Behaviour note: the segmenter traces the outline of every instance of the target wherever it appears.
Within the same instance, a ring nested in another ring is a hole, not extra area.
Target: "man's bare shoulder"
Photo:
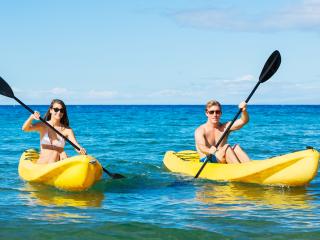
[[[204,134],[205,132],[205,124],[200,125],[195,131],[195,134]]]

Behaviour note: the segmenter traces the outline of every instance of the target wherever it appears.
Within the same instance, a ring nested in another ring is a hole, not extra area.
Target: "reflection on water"
[[[30,205],[54,206],[58,206],[63,207],[63,206],[74,207],[79,207],[83,208],[90,207],[100,207],[104,198],[104,193],[99,191],[70,192],[60,191],[51,187],[44,185],[40,184],[36,184],[26,183],[23,189],[24,193],[23,194],[27,193],[27,197]]]
[[[202,186],[201,191],[197,191],[196,195],[196,199],[204,203],[210,204],[210,209],[225,211],[226,210],[249,210],[253,210],[259,207],[269,207],[277,209],[304,209],[311,208],[310,202],[313,197],[309,195],[306,189],[302,187],[300,188],[277,187],[238,183],[209,183]],[[227,203],[228,208],[224,207]]]
[[[42,217],[36,219],[41,219],[45,221],[47,220],[51,221],[58,220],[63,220],[61,219],[67,220],[70,222],[79,223],[83,222],[82,219],[87,219],[91,217],[87,216],[83,216],[79,214],[70,213],[66,212],[56,212],[58,211],[51,213],[47,213],[42,216]]]

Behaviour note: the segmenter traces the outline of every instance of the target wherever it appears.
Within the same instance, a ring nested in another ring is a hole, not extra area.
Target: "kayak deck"
[[[51,185],[60,189],[70,191],[82,191],[87,189],[93,185],[97,181],[102,177],[102,168],[100,164],[97,160],[92,157],[88,155],[80,155],[68,158],[54,163],[46,164],[37,164],[36,161],[39,157],[39,153],[35,149],[30,149],[25,151],[22,155],[20,159],[18,170],[20,177],[24,180],[30,182],[45,183],[43,184]]]
[[[239,164],[208,163],[201,173],[199,177],[212,180],[223,181],[245,182],[271,185],[302,186],[308,184],[316,175],[318,170],[319,152],[314,149],[309,149],[307,150],[299,151],[263,160],[253,160],[247,163]],[[199,154],[195,151],[188,150],[179,152],[170,151],[166,152],[163,160],[164,164],[170,171],[195,176],[203,163],[199,162]]]

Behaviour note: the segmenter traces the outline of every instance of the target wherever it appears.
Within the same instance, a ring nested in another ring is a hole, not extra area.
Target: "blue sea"
[[[317,176],[307,187],[277,187],[248,184],[208,181],[172,173],[166,170],[162,162],[165,152],[169,150],[179,151],[194,148],[194,140],[193,133],[196,127],[206,121],[203,106],[160,106],[125,105],[113,106],[68,106],[69,119],[78,141],[88,152],[99,160],[110,172],[126,175],[125,179],[113,180],[106,176],[88,191],[79,193],[65,192],[45,185],[31,185],[19,179],[17,169],[20,156],[25,149],[32,148],[39,148],[39,137],[37,133],[26,133],[21,130],[22,125],[30,114],[18,104],[10,106],[0,106],[0,124],[1,128],[0,147],[0,239],[172,239],[320,239],[320,176]],[[320,150],[320,106],[249,105],[250,121],[244,128],[230,135],[229,140],[230,144],[239,143],[252,159],[263,159],[303,149],[308,145]],[[238,111],[237,106],[224,106],[222,120],[230,121]],[[30,106],[44,114],[48,106]],[[69,156],[77,153],[69,145],[66,150]]]

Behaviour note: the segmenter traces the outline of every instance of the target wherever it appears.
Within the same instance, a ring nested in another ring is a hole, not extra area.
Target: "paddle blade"
[[[266,81],[271,78],[278,69],[281,63],[281,56],[279,51],[277,50],[275,50],[270,56],[266,62],[262,70],[259,78],[259,82],[262,83]]]
[[[14,96],[14,94],[11,88],[5,80],[0,77],[0,94],[8,97],[13,98]]]
[[[124,178],[126,177],[122,175],[117,173],[113,173],[109,172],[106,168],[102,167],[103,171],[113,179],[119,179]]]
[[[115,179],[119,179],[126,178],[126,177],[120,174],[116,173],[114,173],[113,175],[112,173],[112,178]]]

